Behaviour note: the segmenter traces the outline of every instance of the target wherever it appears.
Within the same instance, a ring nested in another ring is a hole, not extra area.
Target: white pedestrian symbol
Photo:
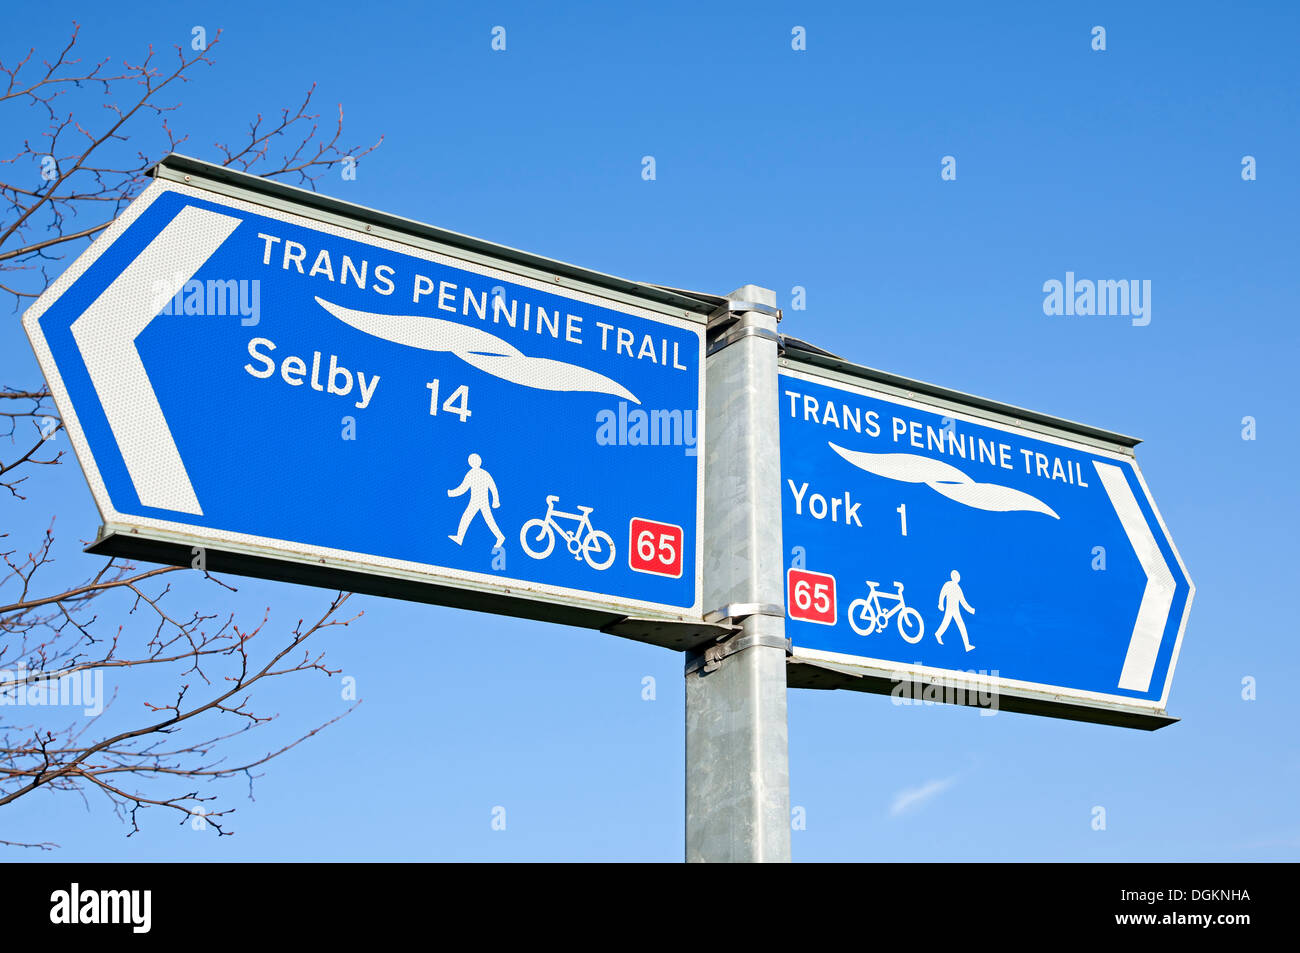
[[[461,545],[468,527],[476,515],[481,514],[496,538],[496,548],[500,548],[504,541],[504,536],[499,529],[489,507],[498,508],[500,504],[498,491],[492,476],[481,467],[482,460],[478,454],[472,453],[468,458],[470,469],[457,489],[447,491],[449,497],[457,497],[469,491],[469,501],[461,518],[457,533],[448,537],[458,545]]]
[[[942,622],[935,635],[941,645],[942,637],[950,622],[954,622],[961,634],[966,652],[973,650],[974,646],[970,644],[965,624],[961,614],[962,608],[973,615],[975,611],[966,601],[960,585],[960,573],[954,569],[951,573],[951,579],[942,586],[939,596],[939,609],[945,613]]]

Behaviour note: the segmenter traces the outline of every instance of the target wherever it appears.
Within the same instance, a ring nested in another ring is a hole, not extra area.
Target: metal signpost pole
[[[748,285],[728,296],[728,306],[711,321],[706,366],[707,447],[704,532],[704,604],[708,620],[735,624],[735,632],[723,641],[686,656],[686,860],[692,862],[782,862],[790,860],[790,833],[785,620],[782,579],[780,465],[777,403],[778,319],[774,292]]]

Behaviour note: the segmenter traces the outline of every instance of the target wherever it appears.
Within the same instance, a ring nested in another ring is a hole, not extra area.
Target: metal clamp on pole
[[[783,316],[781,308],[751,300],[744,300],[730,297],[725,304],[708,316],[707,329],[711,331],[739,320],[745,313],[750,312],[775,318],[777,322],[781,321]]]
[[[685,669],[687,673],[702,669],[705,674],[717,670],[725,658],[752,646],[760,645],[782,649],[788,656],[792,654],[792,640],[765,633],[745,633],[739,629],[739,623],[754,616],[766,616],[785,619],[785,610],[781,605],[770,603],[733,603],[708,612],[703,617],[705,622],[736,627],[734,632],[719,636],[716,644],[705,648],[703,652],[688,659]]]
[[[688,657],[685,669],[685,674],[701,671],[706,674],[718,670],[725,659],[740,652],[755,646],[762,646],[781,649],[789,657],[792,653],[792,640],[767,633],[738,633],[720,640],[717,644],[707,647],[703,651]]]
[[[747,325],[742,322],[733,326],[710,342],[707,349],[706,356],[710,356],[746,337],[758,337],[776,342],[779,353],[784,353],[784,342],[782,337],[779,333],[763,327]]]
[[[733,603],[721,607],[704,614],[704,621],[711,623],[736,624],[751,616],[758,615],[773,616],[779,618],[785,618],[785,610],[781,605],[770,603]]]

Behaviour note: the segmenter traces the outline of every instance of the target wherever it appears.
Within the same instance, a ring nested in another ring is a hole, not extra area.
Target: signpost
[[[104,519],[95,551],[224,569],[591,625],[617,625],[626,617],[692,624],[700,620],[703,334],[709,304],[373,213],[185,159],[171,158],[157,179],[25,315],[25,325]]]
[[[707,465],[705,545],[705,600],[707,617],[734,625],[736,631],[686,655],[686,856],[688,861],[782,861],[790,859],[789,778],[787,734],[787,645],[781,591],[778,424],[777,407],[778,312],[772,291],[748,285],[731,294],[710,325],[707,363],[707,401],[710,435]]]
[[[1194,589],[1134,460],[1131,438],[985,401],[815,355],[790,353],[780,376],[782,495],[788,622],[796,663],[792,681],[887,692],[918,702],[927,698],[1147,728],[1170,723],[1165,706]]]
[[[855,366],[781,335],[774,293],[749,285],[724,298],[630,282],[173,155],[155,167],[156,180],[28,310],[23,321],[104,521],[91,551],[594,627],[686,652],[686,849],[688,860],[788,860],[790,851],[786,687],[848,688],[1145,728],[1170,723],[1165,705],[1194,590],[1133,459],[1133,439]]]

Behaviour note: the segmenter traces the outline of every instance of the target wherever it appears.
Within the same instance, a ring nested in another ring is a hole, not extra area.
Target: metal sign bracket
[[[746,633],[740,632],[722,639],[702,651],[689,655],[685,667],[686,675],[700,670],[706,674],[714,672],[720,668],[723,661],[729,657],[754,646],[762,646],[782,649],[788,657],[792,655],[792,640],[767,633]]]
[[[784,354],[784,341],[780,334],[767,328],[743,324],[742,320],[730,328],[712,341],[707,348],[706,356],[710,356],[747,337],[759,337],[777,344],[779,354]]]
[[[711,332],[739,321],[745,313],[752,312],[775,318],[779,324],[783,316],[781,308],[749,300],[728,299],[726,303],[710,314],[707,321],[707,329]]]

